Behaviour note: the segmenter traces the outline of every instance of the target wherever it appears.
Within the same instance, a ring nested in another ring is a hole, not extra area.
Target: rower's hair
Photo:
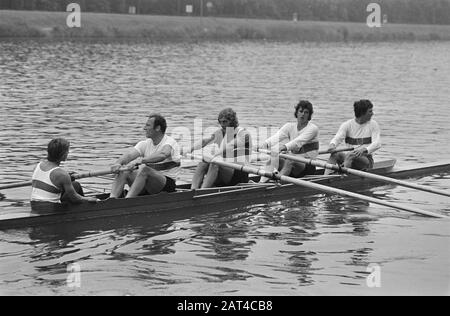
[[[148,119],[154,118],[154,124],[153,129],[154,129],[158,126],[160,126],[161,130],[162,133],[165,134],[167,128],[167,124],[166,120],[162,115],[158,114],[151,114]]]
[[[230,122],[230,126],[236,128],[240,125],[239,124],[236,112],[231,108],[226,108],[220,112],[218,116],[218,120],[225,119],[229,121]]]
[[[51,162],[61,162],[64,156],[69,150],[70,146],[70,142],[63,138],[58,138],[50,141],[47,148],[48,156],[47,155],[47,160]]]
[[[363,99],[363,100],[356,101],[354,104],[354,108],[355,116],[356,118],[360,118],[362,116],[366,114],[369,109],[373,108],[373,105],[370,100]]]
[[[301,107],[302,110],[307,109],[309,112],[309,116],[308,120],[311,120],[314,112],[313,110],[313,106],[311,103],[311,102],[304,100],[300,100],[298,104],[296,105],[295,110],[295,114],[294,112],[295,118],[298,118],[298,112]]]

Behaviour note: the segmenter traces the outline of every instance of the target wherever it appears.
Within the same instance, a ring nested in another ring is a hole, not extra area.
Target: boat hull
[[[0,220],[0,230],[64,223],[112,217],[128,216],[140,214],[163,214],[173,211],[183,212],[189,210],[213,211],[220,205],[229,206],[230,209],[238,206],[292,198],[301,198],[321,193],[315,189],[289,184],[260,185],[256,184],[244,184],[240,186],[194,190],[189,190],[187,185],[178,186],[178,192],[138,197],[130,199],[106,199],[108,195],[98,196],[104,200],[96,204],[83,204],[66,206],[62,205],[46,204],[34,207],[30,215]],[[395,160],[379,162],[371,172],[401,179],[423,176],[433,174],[450,172],[450,162],[438,163],[400,168],[394,168]],[[354,176],[341,175],[326,177],[322,176],[323,170],[318,170],[316,176],[307,180],[323,185],[348,190],[364,188],[384,183],[378,181]]]

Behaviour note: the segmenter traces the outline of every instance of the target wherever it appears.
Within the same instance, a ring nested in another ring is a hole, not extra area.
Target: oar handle
[[[320,155],[336,153],[343,152],[352,151],[356,148],[351,147],[348,147],[344,148],[330,150],[326,150],[320,151],[317,153]],[[254,148],[254,151],[270,155],[271,153],[271,151],[267,149],[258,148]]]
[[[318,155],[329,154],[341,152],[353,151],[355,149],[352,147],[346,147],[348,148],[344,148],[329,150],[319,151]]]
[[[105,170],[96,171],[92,171],[84,173],[76,174],[72,174],[72,178],[76,180],[86,178],[103,176],[106,175],[115,173],[109,169],[105,169]],[[119,172],[129,170],[127,169],[119,169]]]

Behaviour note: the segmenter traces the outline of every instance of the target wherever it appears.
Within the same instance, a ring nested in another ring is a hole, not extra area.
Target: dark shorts
[[[218,182],[215,185],[219,187],[228,186],[234,186],[240,183],[248,183],[249,181],[249,174],[245,172],[236,170],[235,169],[233,175],[231,179],[228,183]]]
[[[176,181],[173,179],[169,177],[166,177],[166,183],[162,191],[165,192],[171,193],[176,191]]]
[[[248,173],[241,171],[235,170],[233,174],[233,176],[228,185],[236,185],[240,183],[248,183],[249,179],[249,177]]]
[[[359,158],[355,158],[352,163],[352,168],[358,170],[364,170],[373,169],[374,163],[373,156],[369,154],[370,155],[363,155],[363,156]],[[368,161],[368,166],[367,163],[367,159]]]
[[[175,180],[171,178],[166,176],[166,183],[164,187],[161,191],[162,192],[164,192],[171,193],[176,191],[176,184]],[[149,195],[149,194],[144,187],[142,192],[138,195],[141,196]]]
[[[368,156],[367,154],[367,157],[369,161],[369,169],[373,169],[374,165],[374,161],[373,156],[369,154]]]
[[[310,175],[314,175],[316,171],[316,167],[308,164],[305,167],[305,168],[300,174],[293,172],[289,175],[290,177],[299,178],[306,177],[304,176]]]
[[[352,160],[351,168],[358,170],[365,170],[372,169],[374,165],[374,160],[372,155],[370,154],[365,154],[358,158],[352,157],[352,153],[344,154],[346,153],[336,153],[335,156],[336,160],[338,164],[343,165],[345,161],[345,160],[350,159]]]

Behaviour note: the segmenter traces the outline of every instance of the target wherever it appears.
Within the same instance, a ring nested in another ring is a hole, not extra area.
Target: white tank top
[[[41,169],[41,163],[39,163],[34,172],[32,178],[32,186],[31,201],[36,201],[56,203],[60,203],[61,195],[62,193],[60,189],[53,184],[50,178],[51,173],[60,167],[54,168],[46,172]]]
[[[248,162],[248,158],[250,157],[252,148],[252,141],[250,135],[249,136],[248,142],[245,143],[243,148],[238,148],[236,140],[240,135],[242,133],[248,133],[246,129],[241,127],[234,128],[233,140],[226,137],[221,129],[215,132],[214,137],[214,144],[216,145],[215,150],[215,154],[220,153],[218,152],[223,152],[227,145],[228,145],[227,141],[229,142],[234,141],[234,147],[232,152],[226,152],[226,157],[223,157],[224,161],[235,163],[241,163]]]

